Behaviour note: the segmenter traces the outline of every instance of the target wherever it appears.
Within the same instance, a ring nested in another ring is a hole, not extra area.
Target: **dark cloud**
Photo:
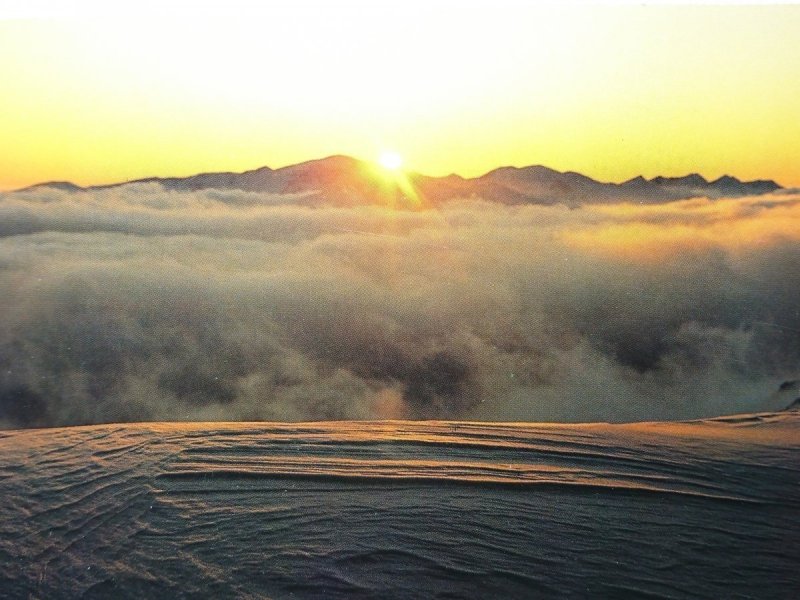
[[[73,192],[45,188],[0,196],[0,425],[31,426],[142,420],[437,418],[549,420],[616,420],[682,418],[775,408],[768,399],[782,381],[800,377],[800,202],[792,194],[736,199],[698,199],[658,205],[548,206],[504,206],[480,201],[456,202],[434,211],[393,211],[379,207],[315,208],[298,205],[299,197],[232,191],[169,192],[154,184],[138,184],[101,192]]]

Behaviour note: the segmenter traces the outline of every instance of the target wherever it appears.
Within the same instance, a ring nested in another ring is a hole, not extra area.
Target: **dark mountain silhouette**
[[[226,172],[206,173],[180,178],[147,178],[129,182],[83,188],[68,182],[52,182],[29,186],[26,190],[48,187],[69,191],[108,189],[126,184],[155,182],[170,190],[230,189],[281,194],[298,194],[297,203],[310,205],[329,204],[344,206],[393,202],[399,204],[430,206],[453,200],[476,198],[506,204],[550,204],[563,203],[569,205],[622,201],[661,202],[685,198],[735,196],[769,193],[781,188],[776,182],[767,180],[744,182],[727,175],[710,182],[697,173],[682,177],[656,177],[649,180],[640,176],[620,184],[600,182],[575,172],[561,172],[539,165],[523,167],[501,167],[475,178],[468,179],[454,174],[444,177],[432,177],[416,173],[392,175],[373,164],[347,156],[337,155],[276,169],[265,167],[240,173]]]
[[[52,181],[32,185],[16,191],[27,191],[34,190],[38,188],[52,188],[64,191],[72,192],[79,191],[86,189],[73,183],[65,181]]]
[[[675,177],[669,178],[667,177],[657,176],[650,181],[660,186],[668,187],[673,186],[700,187],[707,186],[709,182],[699,174],[694,173],[681,177]]]
[[[769,193],[779,188],[775,182],[770,180],[758,180],[747,182],[743,182],[733,177],[725,175],[714,181],[709,183],[709,187],[719,191],[721,195],[739,195]]]

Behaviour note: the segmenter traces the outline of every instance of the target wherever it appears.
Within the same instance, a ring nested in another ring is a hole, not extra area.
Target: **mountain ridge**
[[[377,165],[345,155],[334,155],[274,169],[266,166],[238,173],[229,171],[201,173],[185,177],[150,177],[116,183],[82,187],[67,181],[39,183],[15,191],[22,192],[49,187],[71,192],[103,190],[138,183],[157,183],[169,190],[194,191],[205,189],[233,189],[252,192],[305,195],[303,203],[316,204],[354,205],[404,201],[417,204],[434,205],[453,200],[475,198],[506,204],[556,204],[579,205],[585,203],[629,201],[662,202],[694,197],[710,197],[757,195],[773,192],[783,188],[773,180],[742,181],[728,174],[711,181],[696,173],[680,177],[659,176],[647,179],[641,175],[620,183],[601,182],[574,171],[563,172],[541,165],[530,165],[522,167],[504,166],[493,169],[478,177],[468,178],[455,174],[439,177],[409,171],[398,174],[380,169]],[[407,185],[400,184],[403,178]]]

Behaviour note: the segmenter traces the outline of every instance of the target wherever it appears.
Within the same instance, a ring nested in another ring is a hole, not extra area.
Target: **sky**
[[[123,181],[150,176],[183,176],[200,172],[278,167],[336,153],[370,160],[391,149],[403,156],[407,168],[432,175],[476,176],[502,165],[542,164],[560,170],[574,170],[604,181],[622,181],[635,176],[678,176],[696,171],[711,179],[728,173],[743,179],[770,178],[785,186],[800,186],[800,45],[800,6],[572,5],[527,6],[516,2],[485,3],[413,2],[266,3],[257,9],[220,13],[204,2],[194,13],[150,10],[106,12],[101,8],[70,12],[24,10],[0,12],[0,190],[10,190],[45,180],[68,180],[84,185]]]

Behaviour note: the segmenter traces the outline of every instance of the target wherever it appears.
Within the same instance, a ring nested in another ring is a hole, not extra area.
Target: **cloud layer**
[[[621,420],[686,418],[774,408],[767,399],[782,381],[800,377],[800,194],[790,193],[735,199],[696,199],[657,205],[505,206],[473,200],[424,211],[395,211],[379,207],[334,208],[299,206],[300,197],[229,191],[169,192],[155,184],[135,184],[103,191],[74,193],[45,188],[0,196],[0,426],[56,425],[139,420],[450,418],[498,420]]]

